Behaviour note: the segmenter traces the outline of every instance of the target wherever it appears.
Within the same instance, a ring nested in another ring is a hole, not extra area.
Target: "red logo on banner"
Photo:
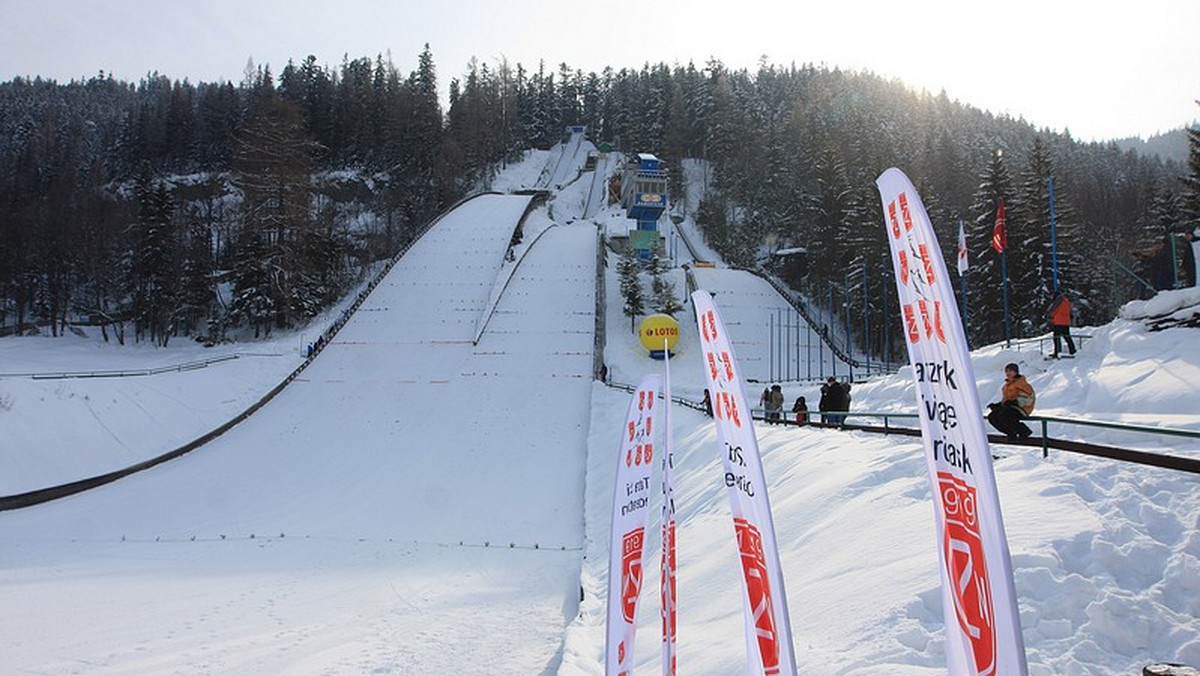
[[[996,633],[987,566],[980,533],[976,489],[948,472],[939,472],[938,479],[942,507],[945,516],[944,555],[953,594],[958,625],[971,644],[976,676],[988,676],[995,673]]]
[[[642,581],[642,552],[644,544],[644,528],[638,528],[625,534],[623,541],[622,558],[621,590],[622,596],[622,612],[624,620],[630,623],[634,621],[635,612]]]
[[[706,356],[711,377],[715,381],[718,377],[718,368],[716,362],[715,355],[711,352],[706,352]]]
[[[945,345],[946,339],[942,322],[941,307],[941,301],[936,301],[932,302],[934,314],[931,322],[928,309],[928,303],[923,300],[918,302],[926,332],[926,336],[929,337],[932,330],[935,333],[939,341]]]
[[[735,380],[734,375],[733,363],[732,358],[727,351],[722,351],[721,356],[721,360],[724,367],[726,378],[727,381],[732,382]]]
[[[903,313],[908,337],[911,343],[917,343],[920,339],[920,334],[914,310],[911,304],[903,304]]]
[[[922,339],[922,326],[925,339],[936,335],[939,342],[946,344],[945,330],[942,323],[941,306],[940,301],[932,301],[933,312],[930,316],[930,303],[925,300],[917,300],[916,305],[916,311],[911,303],[903,305],[903,313],[905,321],[905,325],[910,342],[917,343]],[[917,323],[917,313],[919,309],[921,324]]]
[[[737,427],[741,428],[740,413],[737,406],[736,399],[727,392],[722,391],[718,392],[716,404],[714,409],[718,418],[729,420]]]
[[[716,323],[714,313],[711,311],[705,313],[701,323],[702,334],[705,341],[713,341],[717,339]]]
[[[913,226],[906,193],[901,192],[898,197],[906,232],[912,230]]]
[[[919,250],[926,275],[926,283],[931,284],[935,283],[932,261],[926,244],[919,244]]]
[[[908,285],[909,271],[907,253],[904,249],[897,251],[900,265],[901,284]]]
[[[755,630],[765,674],[770,675],[780,673],[780,650],[778,630],[775,626],[774,607],[761,535],[757,528],[744,519],[735,518],[734,523],[737,542],[740,554],[749,602],[752,612]]]
[[[896,204],[894,201],[888,204],[888,216],[892,234],[895,239],[899,239],[901,235],[900,227],[896,215]]]

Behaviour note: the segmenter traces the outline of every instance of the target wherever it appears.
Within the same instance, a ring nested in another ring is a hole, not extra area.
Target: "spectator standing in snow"
[[[1072,303],[1064,292],[1059,292],[1048,309],[1048,315],[1053,334],[1054,348],[1052,358],[1058,359],[1061,351],[1061,344],[1064,337],[1070,357],[1075,355],[1076,348],[1070,333]]]
[[[779,422],[782,418],[782,412],[784,401],[784,396],[780,385],[776,384],[771,387],[766,408],[767,412],[766,416],[769,422]]]
[[[705,388],[703,398],[701,403],[703,406],[706,413],[709,417],[713,417],[713,413],[711,395],[709,389]]]
[[[820,397],[818,407],[821,413],[820,418],[822,424],[833,423],[833,416],[828,415],[826,412],[834,409],[832,405],[835,397],[834,391],[837,385],[835,377],[830,376],[820,390]]]
[[[840,389],[839,408],[840,411],[847,412],[850,410],[851,398],[850,392],[852,384],[848,381],[838,385]],[[846,413],[842,413],[838,415],[838,425],[844,425],[847,416]]]
[[[1033,388],[1019,371],[1019,366],[1015,363],[1010,363],[1005,366],[1005,381],[1002,387],[1001,402],[987,405],[990,410],[987,419],[995,428],[1006,435],[1009,440],[1031,437],[1032,431],[1022,420],[1033,412],[1036,397]]]

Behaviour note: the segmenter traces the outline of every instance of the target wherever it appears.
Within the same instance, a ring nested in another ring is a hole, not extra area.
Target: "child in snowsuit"
[[[998,430],[1006,435],[1009,440],[1029,437],[1033,431],[1021,420],[1032,413],[1035,401],[1035,394],[1033,388],[1019,371],[1018,364],[1010,363],[1005,366],[1005,381],[1002,387],[1002,402],[989,404],[990,411],[987,417],[988,421]]]
[[[799,425],[803,425],[807,423],[808,419],[808,410],[805,397],[803,396],[798,397],[793,406],[792,411],[795,415],[795,422]]]

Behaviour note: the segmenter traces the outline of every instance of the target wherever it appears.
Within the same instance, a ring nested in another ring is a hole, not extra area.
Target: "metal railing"
[[[1186,457],[1097,444],[1080,440],[1050,437],[1050,425],[1074,425],[1125,432],[1147,434],[1200,440],[1200,431],[1043,415],[1032,415],[1022,419],[1023,423],[1037,423],[1038,433],[1026,439],[1010,439],[1000,434],[992,434],[988,436],[990,442],[1035,447],[1040,447],[1044,458],[1049,457],[1049,448],[1200,474],[1200,458]],[[918,419],[920,414],[865,411],[809,411],[807,425],[828,428],[841,428],[883,433],[921,436],[920,427],[892,425],[892,421]],[[799,425],[790,411],[782,411],[779,419],[768,419],[764,407],[751,408],[753,418],[772,424]],[[850,418],[874,418],[883,420],[882,426],[825,422],[818,421],[822,415]]]
[[[36,380],[47,379],[101,378],[144,376],[154,375],[171,372],[179,372],[195,370],[214,364],[237,359],[243,356],[238,354],[226,354],[217,357],[146,369],[119,370],[59,371],[26,372],[20,373],[0,373],[0,378],[31,378]],[[282,356],[278,354],[268,355],[259,354],[254,356]]]

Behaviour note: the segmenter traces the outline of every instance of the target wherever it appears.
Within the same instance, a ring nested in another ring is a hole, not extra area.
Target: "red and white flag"
[[[651,475],[655,453],[654,436],[657,425],[656,409],[664,408],[657,400],[661,378],[657,374],[647,376],[634,392],[621,433],[611,527],[606,644],[606,676],[631,676],[636,624],[636,613],[643,576],[642,556],[645,546],[651,487]]]
[[[789,615],[768,495],[757,442],[738,364],[723,323],[708,292],[698,289],[691,296],[700,331],[703,364],[712,397],[713,413],[725,469],[724,480],[730,500],[735,536],[742,568],[744,614],[748,661],[746,673],[755,676],[796,675]]]
[[[993,249],[998,253],[1003,253],[1007,246],[1006,222],[1004,202],[1001,198],[996,215],[991,244]]]
[[[968,269],[968,253],[963,223],[959,220],[957,251],[957,268],[960,278],[963,277]]]
[[[662,676],[676,676],[676,645],[677,641],[676,602],[676,524],[673,494],[673,435],[671,423],[671,405],[670,353],[664,342],[664,400],[666,404],[663,408],[664,450],[660,455],[662,471],[661,548],[660,590],[662,627]]]
[[[1028,672],[1010,558],[988,444],[972,366],[955,299],[933,230],[920,198],[907,176],[893,167],[877,178],[917,393],[927,472],[933,495],[945,623],[948,670],[951,676],[1027,676]],[[1003,209],[1001,205],[996,228],[1002,229]]]

